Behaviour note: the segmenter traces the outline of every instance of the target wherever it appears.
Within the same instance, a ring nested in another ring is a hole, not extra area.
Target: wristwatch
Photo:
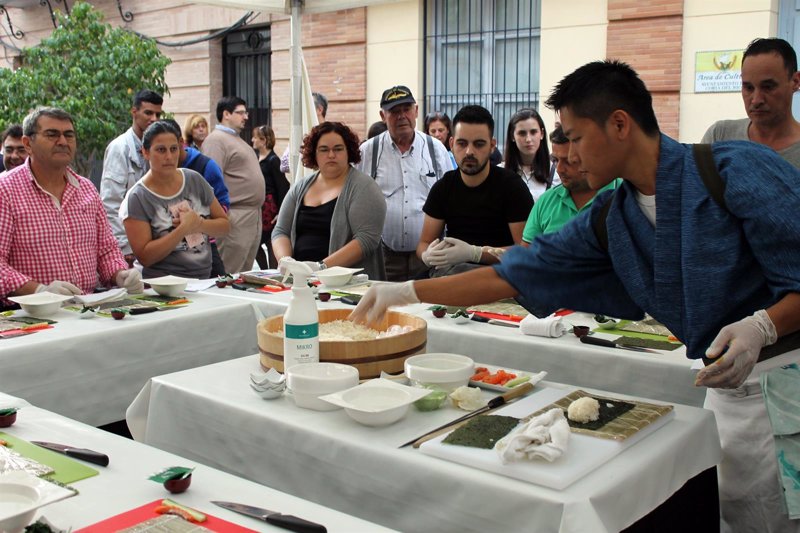
[[[324,261],[320,261],[318,262],[319,268],[319,270],[324,270],[328,268]]]

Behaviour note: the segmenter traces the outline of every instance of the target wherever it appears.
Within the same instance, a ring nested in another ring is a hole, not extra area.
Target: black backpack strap
[[[692,148],[696,166],[703,182],[711,196],[718,205],[727,211],[726,203],[724,199],[725,185],[720,175],[712,154],[711,144],[693,144]]]
[[[373,137],[372,144],[372,161],[371,172],[370,174],[373,179],[376,179],[377,173],[378,154],[379,150],[379,144],[381,135],[376,135],[378,136]]]
[[[429,135],[425,134],[428,148],[432,163],[433,170],[437,180],[441,178],[439,171],[438,163],[435,154],[435,150],[433,142],[433,138]]]
[[[611,205],[616,193],[616,191],[609,196],[608,201],[602,206],[598,215],[593,224],[594,232],[602,250],[606,252],[608,251],[608,235],[606,222]]]

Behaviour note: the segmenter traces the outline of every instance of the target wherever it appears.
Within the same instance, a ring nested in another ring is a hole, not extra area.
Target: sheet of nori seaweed
[[[580,423],[569,419],[565,410],[563,415],[567,418],[569,426],[572,427],[590,430],[597,430],[601,428],[606,424],[635,407],[635,405],[631,403],[620,401],[611,401],[599,398],[595,398],[599,404],[599,416],[597,420],[584,423]]]
[[[449,434],[443,441],[444,443],[478,448],[492,449],[497,441],[505,436],[518,425],[520,419],[504,416],[485,415],[476,417]]]

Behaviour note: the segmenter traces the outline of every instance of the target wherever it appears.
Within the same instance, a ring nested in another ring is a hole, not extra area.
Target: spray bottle
[[[319,362],[319,317],[312,289],[308,286],[307,281],[313,272],[308,265],[290,258],[285,258],[280,261],[281,268],[285,270],[287,277],[290,273],[293,279],[292,288],[292,296],[287,310],[284,315],[284,371],[297,364]]]

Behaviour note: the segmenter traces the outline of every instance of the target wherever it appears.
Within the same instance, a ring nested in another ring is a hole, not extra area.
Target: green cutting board
[[[630,320],[620,320],[617,324],[616,328],[608,329],[597,327],[591,331],[600,333],[604,333],[612,335],[616,335],[634,338],[648,339],[655,340],[666,341],[667,337],[659,335],[629,331],[620,329],[619,328],[624,326],[631,322]]]
[[[100,472],[66,456],[35,445],[6,433],[0,432],[0,439],[4,440],[9,443],[11,449],[23,456],[53,468],[54,473],[43,477],[65,484],[69,484],[96,475]]]

